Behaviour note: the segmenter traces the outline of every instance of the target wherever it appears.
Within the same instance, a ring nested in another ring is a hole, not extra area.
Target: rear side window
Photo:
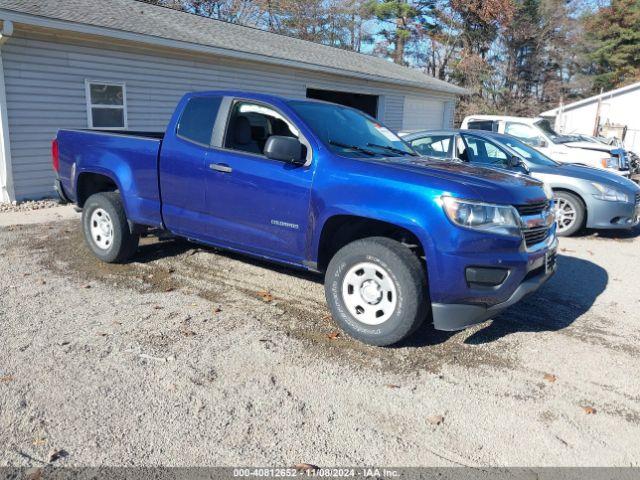
[[[477,130],[494,131],[498,131],[498,126],[497,122],[493,121],[469,121],[467,125],[468,129]]]
[[[197,97],[191,98],[185,107],[179,122],[177,129],[177,135],[182,138],[192,142],[207,146],[211,144],[212,132],[221,102],[222,98],[213,96],[207,96],[205,97]]]

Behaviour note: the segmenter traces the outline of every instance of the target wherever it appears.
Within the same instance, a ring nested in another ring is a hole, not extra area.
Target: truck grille
[[[549,233],[549,228],[545,226],[539,227],[528,229],[523,230],[526,246],[530,247],[543,241],[548,237]]]
[[[548,199],[544,201],[521,205],[516,205],[515,207],[519,213],[523,223],[522,233],[527,247],[531,247],[544,241],[549,237],[551,231],[551,227],[548,223],[551,213],[551,203]]]
[[[523,205],[516,205],[515,207],[521,216],[538,215],[542,213],[548,209],[550,205],[550,201],[545,201],[543,202],[534,203]]]

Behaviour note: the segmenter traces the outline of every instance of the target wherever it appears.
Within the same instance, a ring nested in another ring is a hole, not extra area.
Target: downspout
[[[13,176],[9,132],[9,124],[3,62],[2,47],[13,34],[13,22],[4,19],[0,33],[0,202],[11,202],[15,200],[15,192],[13,182]]]

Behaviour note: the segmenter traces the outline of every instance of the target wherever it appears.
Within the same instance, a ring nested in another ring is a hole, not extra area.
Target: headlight
[[[618,159],[614,157],[609,157],[605,158],[602,158],[601,161],[602,167],[605,168],[617,169],[619,165],[618,164]]]
[[[461,227],[480,231],[513,236],[521,236],[520,224],[521,225],[519,214],[516,209],[511,206],[489,204],[478,202],[457,199],[452,197],[442,196],[443,207],[446,214],[453,223]]]
[[[622,202],[629,202],[628,196],[624,193],[620,191],[615,189],[596,182],[592,182],[592,184],[596,189],[600,193],[594,194],[596,198],[607,201]]]

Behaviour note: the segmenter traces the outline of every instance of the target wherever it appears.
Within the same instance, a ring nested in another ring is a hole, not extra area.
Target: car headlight
[[[596,182],[592,182],[592,184],[596,189],[599,193],[593,195],[597,198],[606,201],[623,202],[629,202],[628,196],[624,193],[620,191],[602,184]]]
[[[442,199],[444,211],[450,220],[455,224],[461,227],[480,231],[506,235],[517,236],[521,236],[521,224],[520,217],[516,209],[511,206],[490,204],[479,202],[457,199],[452,197],[444,196]]]
[[[618,164],[618,159],[614,157],[609,157],[605,158],[602,158],[601,161],[602,167],[605,168],[617,169],[619,165]]]

